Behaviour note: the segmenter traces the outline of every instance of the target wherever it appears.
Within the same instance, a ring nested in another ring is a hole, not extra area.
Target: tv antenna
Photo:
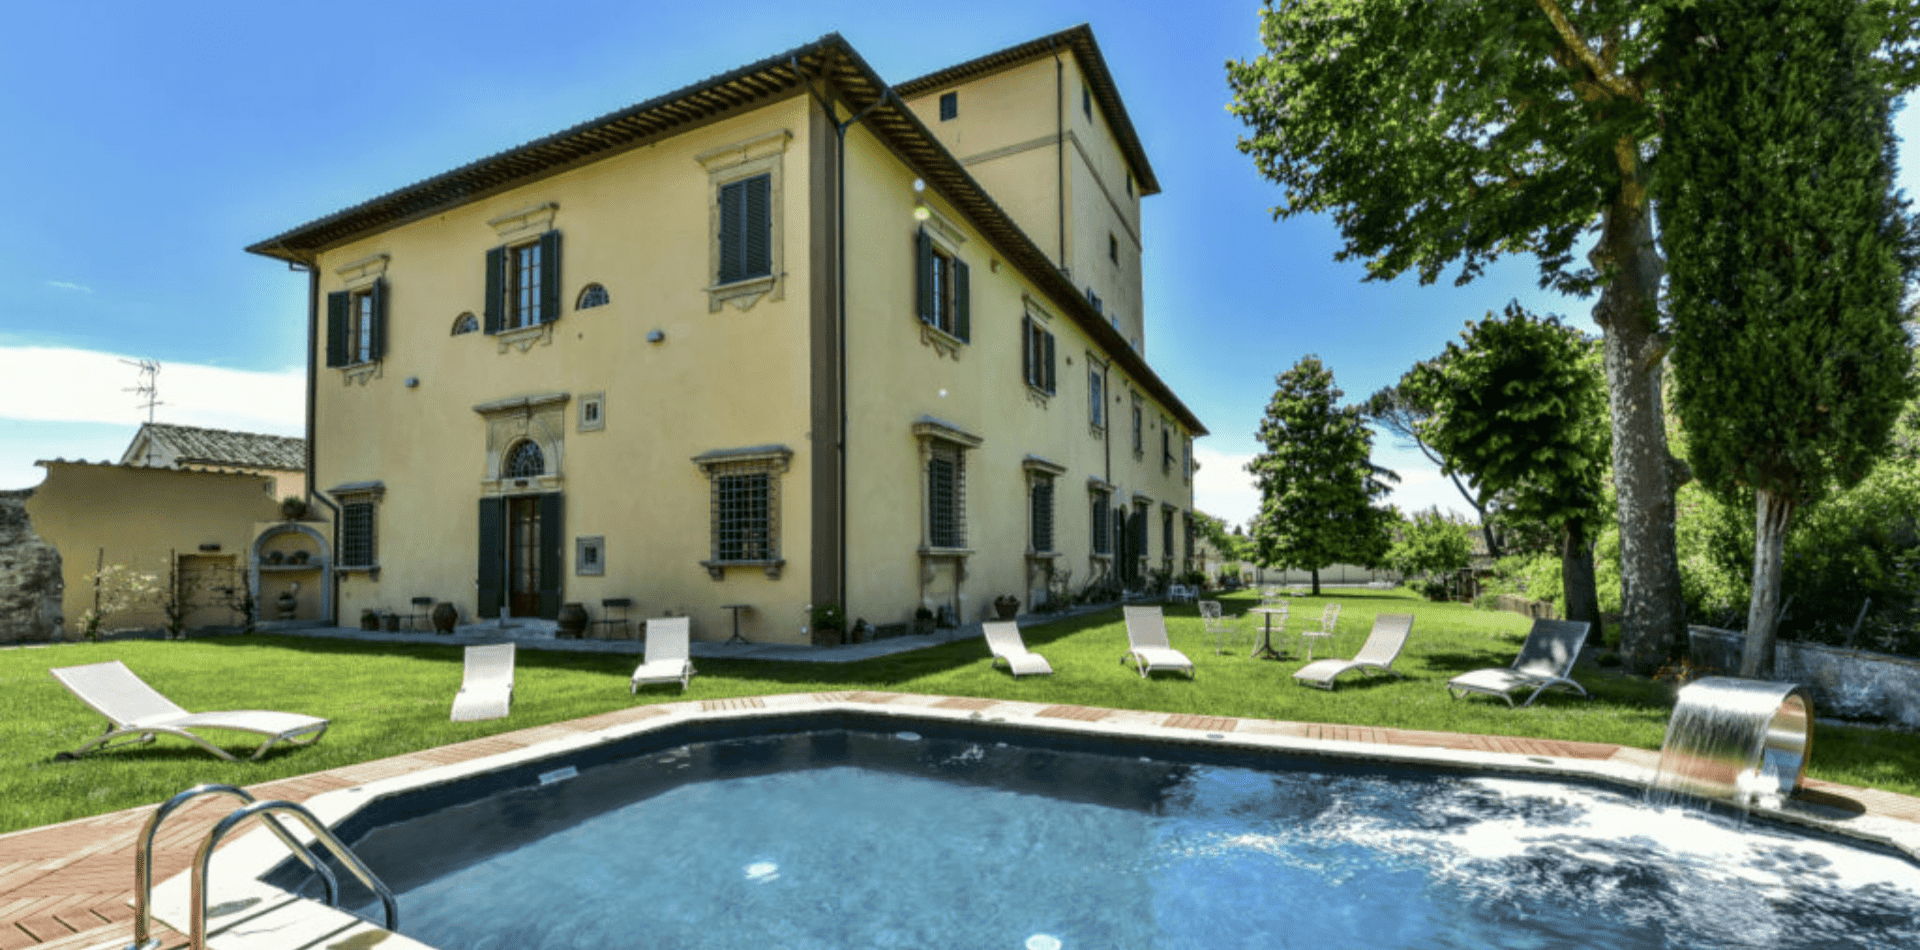
[[[154,420],[154,408],[164,403],[157,397],[157,375],[162,365],[157,361],[148,359],[128,360],[122,359],[123,364],[137,367],[140,376],[139,383],[134,387],[122,390],[136,393],[139,398],[137,405],[147,410],[147,421],[150,425]]]

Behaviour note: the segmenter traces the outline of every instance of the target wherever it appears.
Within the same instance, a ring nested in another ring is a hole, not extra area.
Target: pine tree
[[[1390,528],[1399,518],[1391,508],[1373,505],[1390,488],[1383,480],[1398,477],[1370,462],[1371,434],[1358,407],[1338,406],[1343,393],[1333,385],[1333,375],[1311,354],[1276,378],[1277,388],[1257,433],[1267,450],[1247,464],[1263,496],[1252,530],[1261,564],[1312,571],[1313,594],[1320,594],[1319,570],[1339,562],[1372,567],[1380,563],[1390,545]]]
[[[1687,48],[1663,108],[1664,139],[1655,194],[1662,216],[1661,246],[1668,260],[1676,407],[1687,429],[1689,458],[1703,485],[1727,498],[1751,489],[1756,511],[1752,593],[1741,675],[1762,676],[1771,666],[1786,528],[1795,510],[1815,503],[1832,488],[1855,485],[1886,452],[1891,428],[1912,387],[1899,302],[1912,265],[1909,225],[1892,189],[1894,147],[1886,91],[1875,81],[1872,30],[1860,4],[1817,0],[1718,0],[1692,8],[1669,24],[1668,46]]]

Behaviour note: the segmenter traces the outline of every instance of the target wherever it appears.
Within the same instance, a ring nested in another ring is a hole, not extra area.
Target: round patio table
[[[1289,612],[1287,607],[1254,607],[1248,612],[1266,614],[1266,622],[1250,656],[1254,658],[1262,658],[1278,660],[1284,658],[1282,653],[1274,647],[1272,640],[1272,617],[1277,614],[1284,618]]]

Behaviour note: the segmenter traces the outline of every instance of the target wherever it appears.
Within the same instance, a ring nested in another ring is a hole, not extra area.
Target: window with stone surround
[[[779,130],[701,153],[695,159],[708,171],[710,195],[709,264],[707,286],[710,312],[717,312],[724,303],[745,311],[762,299],[781,300],[784,286],[783,233],[783,156],[792,138],[790,131]]]
[[[728,567],[758,567],[777,579],[783,562],[780,546],[780,477],[788,468],[792,452],[783,445],[711,451],[693,459],[709,480],[710,532],[710,557],[701,563],[715,580],[723,579]]]
[[[340,571],[377,573],[379,569],[378,554],[378,509],[384,494],[384,484],[379,482],[363,482],[334,487],[329,493],[340,505],[340,556],[336,567]]]

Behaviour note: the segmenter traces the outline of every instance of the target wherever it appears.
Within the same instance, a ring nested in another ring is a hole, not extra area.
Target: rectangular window
[[[1090,89],[1083,85],[1082,96],[1082,100],[1083,112],[1088,119],[1092,119],[1092,99]]]
[[[771,522],[771,479],[768,472],[758,472],[716,475],[713,481],[714,529],[717,547],[716,559],[722,562],[765,561],[773,558]]]
[[[377,562],[375,504],[370,501],[343,504],[341,518],[341,568],[346,569],[373,567]]]
[[[1090,522],[1092,526],[1091,546],[1093,554],[1108,555],[1112,553],[1112,536],[1109,530],[1111,518],[1108,508],[1109,493],[1103,490],[1095,489],[1090,492]]]
[[[941,121],[951,120],[957,117],[957,91],[943,93],[939,99],[939,117]]]
[[[964,342],[970,339],[970,306],[969,269],[963,260],[946,248],[935,242],[927,230],[923,229],[916,234],[916,288],[918,316],[921,322]]]
[[[716,283],[724,284],[772,275],[771,174],[761,174],[720,185],[718,192],[719,240],[719,265]]]
[[[1109,235],[1109,256],[1112,263],[1118,264],[1118,244],[1117,239],[1111,232]]]
[[[1030,492],[1030,546],[1034,553],[1046,553],[1054,551],[1054,480],[1050,477],[1036,476]]]
[[[355,290],[330,293],[327,300],[327,365],[331,367],[355,366],[381,360],[384,351],[385,279],[377,279],[370,284]]]
[[[1094,428],[1105,429],[1104,400],[1104,377],[1100,367],[1089,365],[1090,423]]]
[[[1029,386],[1051,395],[1056,392],[1055,361],[1055,339],[1053,334],[1045,329],[1037,320],[1030,316],[1023,318],[1023,378]]]
[[[1190,483],[1193,475],[1193,442],[1191,436],[1183,436],[1183,460],[1182,464],[1183,480]]]
[[[347,333],[348,345],[347,359],[349,363],[370,362],[373,358],[373,343],[375,328],[374,296],[370,289],[353,292],[349,298],[349,324]]]
[[[1100,298],[1090,285],[1086,291],[1086,296],[1096,314],[1104,314],[1103,304]]]
[[[964,519],[964,458],[958,446],[951,443],[937,442],[932,446],[928,466],[928,504],[929,516],[928,535],[930,547],[955,549],[964,548],[966,543]]]
[[[714,580],[724,580],[727,566],[734,565],[764,568],[769,577],[777,578],[783,563],[780,545],[780,476],[789,466],[791,451],[783,446],[765,446],[748,449],[714,450],[693,459],[710,482],[710,557],[702,563]]]
[[[505,329],[535,326],[541,323],[541,306],[542,296],[541,245],[537,242],[509,248],[506,293]]]

